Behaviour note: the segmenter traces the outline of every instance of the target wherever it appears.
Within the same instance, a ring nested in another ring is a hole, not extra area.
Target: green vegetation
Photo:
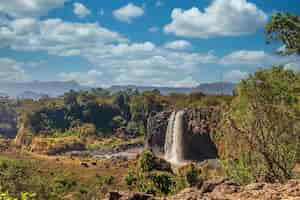
[[[299,16],[297,16],[287,13],[284,14],[280,13],[275,13],[272,19],[267,26],[265,30],[267,37],[267,42],[269,43],[273,41],[279,41],[283,42],[285,46],[285,50],[283,52],[279,52],[279,53],[288,54],[300,54],[300,20]]]
[[[125,183],[131,188],[137,187],[138,190],[149,194],[162,195],[166,195],[173,194],[188,186],[195,186],[202,183],[201,171],[200,168],[192,164],[189,165],[180,170],[178,174],[173,173],[170,164],[165,161],[154,156],[152,152],[148,151],[144,151],[140,156],[136,167],[129,170],[127,175],[125,178]]]
[[[292,172],[297,162],[299,153],[300,130],[299,117],[299,104],[298,99],[300,82],[300,76],[291,71],[286,70],[282,67],[274,67],[268,70],[260,70],[239,84],[238,91],[238,95],[232,104],[224,119],[223,136],[222,140],[226,143],[222,153],[225,159],[229,159],[226,165],[230,170],[226,170],[235,178],[237,175],[236,170],[240,171],[241,180],[249,180],[247,182],[252,180],[281,181],[291,178]],[[239,141],[238,145],[235,141]]]

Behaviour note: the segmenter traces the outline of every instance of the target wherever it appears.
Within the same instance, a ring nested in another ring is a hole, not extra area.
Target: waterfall
[[[184,144],[183,140],[184,128],[183,115],[184,117],[184,111],[179,111],[177,112],[173,112],[170,117],[169,120],[166,135],[164,150],[165,150],[165,159],[170,162],[175,164],[179,164],[183,162],[184,160]]]

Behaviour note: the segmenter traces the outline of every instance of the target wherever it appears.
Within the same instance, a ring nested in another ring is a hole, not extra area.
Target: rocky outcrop
[[[145,194],[137,193],[139,198],[135,198],[135,193],[114,193],[114,198],[109,198],[107,199],[120,200],[137,200],[141,199],[172,200],[239,200],[256,200],[260,199],[265,200],[277,200],[286,199],[295,200],[300,199],[300,180],[291,180],[284,184],[277,183],[273,184],[267,183],[254,183],[246,186],[242,186],[228,179],[222,178],[211,180],[204,182],[202,186],[198,188],[188,188],[182,191],[176,195],[166,198],[157,198]]]
[[[187,143],[185,151],[187,158],[193,160],[202,160],[216,158],[217,156],[217,151],[216,147],[212,141],[211,137],[217,128],[220,120],[220,110],[216,108],[212,107],[210,108],[188,109],[185,110],[184,119],[185,134],[184,139]],[[163,155],[165,142],[166,132],[170,116],[172,112],[168,112],[164,111],[150,117],[149,117],[147,126],[147,133],[145,139],[145,146],[152,151],[157,155]]]
[[[149,117],[148,119],[147,126],[147,131],[145,139],[145,147],[152,150],[155,154],[160,155],[162,155],[164,152],[165,137],[167,129],[169,118],[172,112],[168,111],[163,111],[165,112],[161,112]]]

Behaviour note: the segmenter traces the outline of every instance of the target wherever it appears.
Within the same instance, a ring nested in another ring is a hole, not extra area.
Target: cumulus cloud
[[[185,50],[191,48],[192,44],[191,46],[191,43],[185,40],[177,40],[175,41],[169,42],[165,44],[165,48],[176,50]]]
[[[79,18],[83,18],[91,14],[91,11],[84,5],[80,3],[76,2],[73,5],[73,10],[74,14],[76,14]]]
[[[46,15],[49,11],[55,8],[62,7],[67,0],[11,0],[0,3],[0,13],[3,13],[11,17],[17,18],[28,17],[35,17],[42,16]]]
[[[288,63],[293,62],[298,59],[298,57],[294,55],[290,56],[284,56],[268,54],[267,52],[263,51],[254,51],[244,50],[240,50],[231,53],[225,56],[220,60],[220,64],[231,66],[246,66],[263,67],[267,67],[271,65],[284,65]]]
[[[62,80],[67,81],[74,81],[78,82],[83,85],[89,86],[93,86],[101,84],[101,82],[102,72],[95,69],[93,69],[86,72],[72,72],[68,73],[64,72],[60,73],[59,76]]]
[[[178,36],[192,37],[197,38],[205,38],[229,36],[234,36],[252,33],[264,26],[267,21],[267,15],[254,4],[249,2],[246,0],[213,0],[212,4],[207,7],[203,12],[196,7],[186,10],[178,8],[173,9],[171,16],[172,20],[170,24],[166,25],[164,29],[165,33],[170,34],[174,34]]]
[[[46,51],[50,54],[65,56],[74,55],[80,55],[82,50],[98,47],[105,44],[122,41],[126,40],[117,33],[102,27],[96,23],[88,23],[84,24],[80,23],[66,22],[59,19],[49,19],[41,21],[33,18],[25,18],[21,19],[12,20],[7,26],[0,27],[0,47],[9,47],[15,50],[40,51],[38,50]]]
[[[144,15],[144,9],[133,4],[134,3],[129,3],[129,4],[114,11],[113,12],[114,17],[118,20],[129,23],[131,23],[133,19],[140,17]]]
[[[59,77],[67,80],[75,79],[86,85],[98,84],[100,85],[123,84],[156,85],[175,85],[176,82],[180,83],[196,71],[202,65],[210,63],[216,63],[218,59],[212,52],[206,53],[174,51],[173,49],[167,49],[162,46],[158,46],[151,42],[134,43],[125,38],[118,33],[105,28],[96,23],[84,23],[66,22],[60,19],[52,19],[40,20],[31,18],[11,20],[7,25],[0,27],[0,47],[6,47],[14,50],[39,52],[43,51],[49,54],[59,56],[79,56],[87,60],[90,64],[98,73],[87,72],[83,73],[75,72],[60,74]]]
[[[8,58],[0,58],[0,81],[18,81],[16,82],[24,81],[28,79],[28,77],[23,68],[22,67],[23,63],[20,63],[12,59]]]
[[[239,81],[248,77],[249,73],[248,72],[244,72],[239,70],[234,70],[230,71],[226,73],[225,72],[224,78],[231,81]]]

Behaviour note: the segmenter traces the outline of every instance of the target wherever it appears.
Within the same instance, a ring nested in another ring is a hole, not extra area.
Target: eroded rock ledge
[[[284,184],[277,183],[273,184],[267,183],[254,183],[246,186],[242,186],[228,179],[222,178],[211,180],[206,182],[199,188],[188,188],[182,191],[178,194],[174,196],[166,198],[159,198],[149,195],[141,193],[124,193],[112,192],[108,195],[107,200],[239,200],[256,200],[260,199],[265,200],[278,200],[283,199],[296,200],[300,199],[300,180],[291,180]]]

